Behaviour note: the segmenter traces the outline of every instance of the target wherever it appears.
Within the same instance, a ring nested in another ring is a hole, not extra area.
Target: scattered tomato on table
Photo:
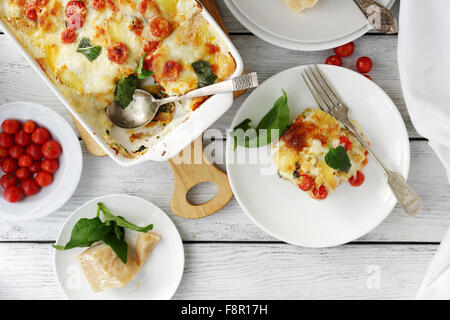
[[[59,164],[58,159],[62,152],[61,146],[57,141],[53,140],[49,131],[45,128],[39,127],[37,123],[31,120],[26,121],[22,124],[18,121],[14,119],[6,119],[1,123],[0,142],[0,169],[4,173],[0,178],[0,186],[4,189],[3,196],[5,200],[12,203],[21,201],[26,196],[31,196],[37,193],[44,187],[50,185],[53,181],[53,174],[59,169]]]

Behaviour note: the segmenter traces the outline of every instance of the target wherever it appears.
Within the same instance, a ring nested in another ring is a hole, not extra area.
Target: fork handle
[[[371,147],[356,129],[352,123],[349,121],[345,123],[345,124],[356,137],[360,143],[364,146],[371,156],[373,157],[383,170],[387,178],[387,181],[390,187],[397,199],[408,215],[415,216],[423,210],[423,202],[410,186],[408,185],[403,176],[398,173],[392,171],[387,168],[374,152]]]

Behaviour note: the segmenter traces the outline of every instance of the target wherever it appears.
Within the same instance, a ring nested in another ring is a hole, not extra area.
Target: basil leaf
[[[104,237],[103,242],[107,245],[111,247],[111,248],[125,265],[127,263],[128,253],[128,245],[124,239],[122,238],[118,238],[116,232],[112,231],[110,232]]]
[[[77,52],[82,53],[88,60],[92,62],[93,61],[100,55],[102,48],[101,46],[93,46],[90,44],[90,40],[87,38],[83,37],[81,40],[77,49]]]
[[[272,130],[278,130],[278,136],[280,137],[287,129],[289,125],[289,109],[286,92],[283,89],[283,95],[277,99],[273,106],[259,122],[255,130],[249,130],[253,129],[250,124],[251,120],[247,119],[234,128],[231,134],[234,138],[234,148],[235,150],[238,144],[245,147],[258,147],[266,145],[272,142],[276,138],[272,136]],[[239,133],[244,133],[243,136]],[[240,128],[241,130],[236,133]]]
[[[212,71],[209,62],[200,60],[193,63],[192,62],[192,66],[198,78],[198,88],[204,87],[213,84],[217,78],[217,77]]]
[[[143,69],[143,65],[146,55],[145,53],[139,60],[138,66],[135,71],[136,71],[137,77],[140,79],[145,79],[153,75],[154,74],[153,72],[149,70]]]
[[[77,247],[90,247],[94,243],[102,240],[105,235],[110,232],[111,228],[104,225],[102,221],[98,217],[91,219],[83,218],[78,221],[75,225],[72,230],[71,237],[69,241],[65,246],[61,246],[53,245],[54,248],[58,250],[65,250]]]
[[[351,163],[345,148],[342,146],[338,146],[338,147],[334,149],[330,146],[329,145],[329,150],[327,154],[325,156],[325,161],[329,167],[338,170],[348,173],[351,167]]]
[[[137,79],[136,75],[132,74],[127,77],[126,78],[124,74],[121,79],[116,85],[116,87],[114,93],[115,100],[121,105],[121,107],[125,109],[131,102],[133,99],[133,95],[137,87]]]
[[[130,229],[139,232],[144,232],[144,233],[152,229],[153,229],[153,224],[143,227],[138,226],[126,220],[125,218],[118,216],[113,215],[102,203],[97,203],[98,207],[102,212],[104,215],[105,221],[111,221],[115,222],[118,226]]]

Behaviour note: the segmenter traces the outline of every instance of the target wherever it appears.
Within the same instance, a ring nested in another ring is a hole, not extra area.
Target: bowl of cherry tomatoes
[[[71,126],[60,115],[48,108],[41,105],[27,102],[13,102],[0,106],[0,217],[16,220],[30,220],[45,216],[59,209],[72,195],[78,185],[82,170],[82,154],[79,141]]]

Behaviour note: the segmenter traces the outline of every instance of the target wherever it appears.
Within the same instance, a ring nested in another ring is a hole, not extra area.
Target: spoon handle
[[[252,73],[243,75],[211,85],[194,90],[191,91],[184,95],[170,97],[159,100],[160,105],[178,101],[186,100],[198,97],[210,96],[211,95],[223,93],[243,90],[251,88],[258,86],[258,81],[256,73]]]

